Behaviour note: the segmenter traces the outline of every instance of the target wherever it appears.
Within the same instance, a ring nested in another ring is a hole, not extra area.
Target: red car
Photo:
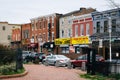
[[[76,60],[71,60],[70,62],[70,66],[73,68],[78,67],[82,67],[82,63],[85,62],[86,64],[87,60],[87,55],[86,54],[84,55],[79,56]],[[104,58],[102,56],[98,55],[96,55],[96,61],[104,61]]]

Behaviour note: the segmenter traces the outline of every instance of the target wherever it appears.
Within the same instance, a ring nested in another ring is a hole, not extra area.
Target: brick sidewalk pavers
[[[1,80],[85,80],[87,79],[80,78],[79,74],[81,74],[86,73],[78,69],[69,69],[62,67],[47,66],[41,65],[43,64],[39,65],[29,64],[31,65],[24,65],[25,68],[28,72],[29,73],[25,76],[15,78],[3,79]]]

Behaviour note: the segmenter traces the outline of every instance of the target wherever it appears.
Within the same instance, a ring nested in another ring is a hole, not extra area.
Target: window
[[[48,36],[47,39],[49,42],[50,38],[49,33],[48,31],[47,36]]]
[[[9,36],[8,34],[8,40],[12,39],[11,38],[10,34]]]
[[[111,15],[112,16],[114,17],[117,16],[117,12],[112,12]]]
[[[116,19],[113,19],[112,22],[112,32],[116,32]]]
[[[75,35],[77,38],[78,34],[78,25],[75,25]]]
[[[43,41],[46,41],[46,36],[47,35],[43,34]]]
[[[23,33],[25,39],[28,38],[29,38],[29,30],[24,30]]]
[[[68,37],[72,37],[71,33],[71,29],[68,29]]]
[[[96,26],[97,28],[97,33],[100,33],[100,22],[97,22]]]
[[[104,21],[104,32],[108,32],[108,21]]]
[[[80,29],[81,35],[84,35],[84,27],[82,23],[80,26]]]
[[[86,25],[86,35],[89,35],[90,33],[90,24],[88,22]]]
[[[32,22],[32,31],[34,28],[34,24]]]
[[[46,26],[46,21],[44,21],[44,29]]]
[[[69,47],[61,47],[61,53],[63,53],[68,54],[69,52]]]
[[[64,30],[62,30],[62,37],[64,37]]]
[[[52,28],[54,28],[54,17],[52,17]]]
[[[5,26],[3,26],[3,30],[5,31]]]
[[[52,32],[52,41],[54,41],[54,32]]]
[[[97,19],[101,19],[101,16],[99,15],[97,16],[95,16],[94,19],[96,20]]]
[[[42,22],[40,22],[40,29],[42,29]]]
[[[80,52],[80,48],[79,47],[75,47],[75,53],[79,54]]]

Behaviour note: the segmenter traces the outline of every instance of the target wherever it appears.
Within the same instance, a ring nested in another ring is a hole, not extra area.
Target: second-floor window
[[[28,38],[29,38],[29,30],[24,30],[23,33],[25,39]]]
[[[71,30],[72,29],[68,29],[68,37],[72,37]]]
[[[97,22],[96,25],[97,29],[96,32],[99,33],[100,33],[100,22]]]
[[[104,21],[104,32],[108,32],[108,21]]]
[[[89,35],[90,33],[90,24],[88,22],[86,25],[86,35]]]
[[[62,37],[64,37],[64,30],[62,30]]]
[[[52,41],[54,41],[54,32],[52,32]]]
[[[5,30],[5,26],[4,25],[2,29],[3,29],[4,32]]]
[[[116,32],[116,19],[113,19],[112,22],[112,32]]]
[[[78,25],[76,25],[75,28],[75,35],[77,38],[78,34]]]
[[[82,23],[80,26],[80,29],[81,35],[84,35],[84,27]]]

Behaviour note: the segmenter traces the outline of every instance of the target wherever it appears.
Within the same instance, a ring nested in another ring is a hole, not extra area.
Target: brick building
[[[31,50],[29,49],[33,47],[31,46],[30,46],[31,32],[31,23],[25,23],[27,24],[22,24],[21,28],[22,36],[21,35],[22,39],[22,46],[24,50]]]
[[[38,48],[37,50],[38,52],[42,52],[46,53],[50,52],[54,53],[55,47],[54,43],[54,39],[58,38],[59,36],[59,32],[58,34],[59,30],[59,17],[62,15],[60,14],[55,13],[53,14],[47,15],[38,17],[36,18],[32,18],[31,21],[32,33],[31,35],[32,43],[38,44]]]
[[[12,29],[12,43],[11,41],[12,45],[12,48],[15,48],[16,46],[16,44],[21,44],[21,27],[17,28]]]
[[[68,41],[68,39],[70,40],[74,37],[78,37],[82,36],[91,35],[93,33],[92,28],[93,30],[92,18],[91,13],[97,10],[93,9],[94,8],[80,8],[80,10],[78,10],[65,14],[64,14],[60,17],[59,26],[60,24],[59,30],[60,30],[59,32],[60,38],[59,37],[58,42],[59,40],[60,39],[60,41],[62,41],[61,39],[64,38],[63,40],[65,43],[65,39],[66,37],[66,42],[70,42],[69,43],[61,44],[57,45],[58,49],[58,53],[61,54],[65,55],[73,59],[74,58],[81,54],[82,52],[79,44],[71,44],[71,41]],[[70,49],[72,48],[70,47],[74,48],[74,50],[72,49],[74,52],[72,52],[74,54],[71,54]],[[81,28],[84,28],[80,30],[81,24],[84,26]],[[74,46],[70,46],[71,45],[72,45]]]

